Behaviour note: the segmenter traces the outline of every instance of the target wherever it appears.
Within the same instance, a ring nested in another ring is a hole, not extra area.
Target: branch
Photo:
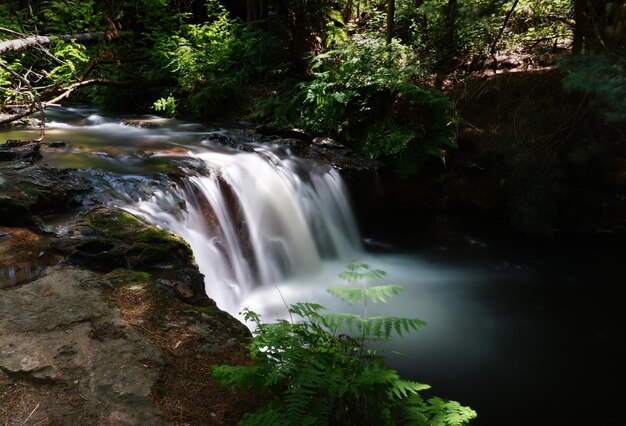
[[[32,109],[28,109],[26,110],[21,112],[13,115],[7,116],[3,118],[0,118],[0,126],[2,125],[11,123],[29,115],[33,114],[35,111]]]
[[[15,37],[22,38],[26,37],[26,35],[10,29],[2,27],[0,27],[0,32],[5,33],[11,35]]]
[[[10,74],[14,78],[24,84],[31,94],[33,102],[30,108],[30,113],[35,111],[34,105],[40,113],[40,136],[39,140],[43,140],[45,136],[45,117],[44,106],[41,101],[40,97],[34,89],[27,78],[20,75],[14,71],[7,65],[4,62],[0,61],[0,67]]]
[[[133,87],[132,83],[124,81],[116,81],[98,78],[97,78],[87,80],[75,83],[63,89],[63,93],[45,102],[44,105],[47,106],[53,104],[55,104],[59,101],[67,97],[74,91],[85,86],[96,85],[96,84],[117,87],[124,87],[126,88]]]
[[[515,0],[515,1],[510,9],[507,13],[504,20],[503,24],[500,29],[497,35],[493,41],[490,47],[490,52],[492,56],[495,56],[496,46],[502,35],[506,27],[511,16],[519,1],[520,0]]]
[[[137,82],[108,80],[100,78],[95,78],[88,80],[78,82],[59,90],[52,90],[42,94],[41,98],[46,99],[51,96],[55,96],[41,103],[42,108],[55,105],[59,101],[69,96],[71,93],[80,88],[92,85],[101,85],[115,87],[136,89],[141,88],[159,87],[174,83],[169,79],[152,80],[138,86]],[[39,110],[34,104],[29,106],[17,105],[11,105],[12,108],[23,107],[28,108],[19,113],[2,118],[0,118],[0,125],[7,124],[33,114]]]
[[[102,31],[97,32],[54,36],[39,36],[35,35],[17,39],[0,42],[0,56],[1,56],[9,52],[16,52],[28,49],[34,47],[44,46],[52,43],[57,40],[69,41],[74,40],[82,43],[101,39],[105,39],[109,40],[114,38],[118,38],[123,32]]]

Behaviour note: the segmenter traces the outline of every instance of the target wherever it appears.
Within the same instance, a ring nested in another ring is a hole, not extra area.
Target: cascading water
[[[182,237],[192,246],[200,271],[204,274],[207,293],[224,309],[237,313],[241,300],[255,287],[275,283],[284,278],[315,273],[320,270],[322,259],[336,258],[348,261],[358,252],[360,245],[359,235],[342,181],[337,171],[319,163],[287,156],[282,151],[257,144],[254,152],[212,151],[189,155],[203,161],[209,169],[208,175],[183,178],[182,183],[168,190],[156,190],[150,198],[125,206],[127,210]]]
[[[149,126],[129,126],[126,121],[91,108],[49,110],[46,137],[49,142],[65,141],[67,147],[45,150],[45,162],[61,168],[81,168],[95,187],[87,202],[117,204],[183,237],[191,244],[202,272],[206,275],[207,290],[222,308],[235,315],[243,305],[263,315],[263,319],[286,318],[285,307],[273,284],[277,284],[287,303],[306,301],[319,303],[338,313],[351,309],[324,292],[327,287],[339,284],[337,275],[353,257],[388,272],[384,282],[405,285],[406,291],[389,305],[371,306],[371,314],[422,318],[428,322],[427,328],[396,343],[389,349],[410,354],[410,358],[388,354],[388,361],[406,377],[432,384],[438,394],[468,404],[479,411],[480,425],[521,424],[535,424],[538,418],[552,424],[580,424],[581,410],[569,410],[574,419],[563,418],[566,410],[552,410],[553,417],[547,417],[543,407],[565,406],[580,398],[580,382],[593,389],[589,406],[616,407],[614,419],[600,418],[598,410],[586,410],[595,419],[587,424],[618,424],[619,395],[609,392],[623,368],[623,330],[618,292],[623,286],[624,245],[620,240],[574,242],[537,244],[504,235],[497,236],[466,223],[443,217],[423,227],[418,245],[412,243],[413,251],[393,249],[383,252],[359,251],[359,238],[338,173],[317,163],[298,159],[243,134],[246,153],[212,143],[229,138],[240,148],[239,132],[155,117],[135,117]],[[172,172],[171,162],[191,156],[209,172],[190,171],[174,183],[162,172]],[[13,128],[0,131],[4,139],[35,138],[39,131]],[[10,285],[19,280],[14,250],[9,251],[13,263],[4,272]]]

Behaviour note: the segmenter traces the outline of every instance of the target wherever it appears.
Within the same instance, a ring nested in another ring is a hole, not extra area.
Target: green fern
[[[348,270],[339,276],[351,286],[329,288],[330,293],[349,303],[361,303],[364,307],[363,314],[335,313],[324,313],[325,309],[321,304],[304,302],[289,306],[290,320],[279,320],[273,323],[262,323],[259,315],[247,309],[242,310],[244,318],[256,325],[255,336],[250,347],[250,352],[255,364],[247,366],[213,366],[213,376],[221,383],[232,388],[269,395],[258,411],[244,416],[239,425],[357,425],[390,425],[403,424],[456,426],[465,424],[477,416],[474,411],[453,401],[446,401],[439,398],[423,399],[420,393],[429,389],[428,385],[402,379],[396,371],[387,367],[379,350],[369,349],[365,343],[387,341],[394,335],[402,335],[417,330],[426,324],[422,320],[384,316],[368,316],[367,301],[387,303],[404,289],[399,285],[371,285],[385,276],[383,271],[356,262],[348,265]]]
[[[358,288],[336,287],[329,288],[327,291],[331,294],[351,304],[356,303],[364,303],[367,298],[374,303],[380,302],[385,303],[391,298],[397,295],[405,289],[401,286],[397,285],[384,285],[382,286],[378,286],[366,288]]]

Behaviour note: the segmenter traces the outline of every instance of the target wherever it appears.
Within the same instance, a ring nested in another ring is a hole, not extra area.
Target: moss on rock
[[[204,278],[197,268],[190,246],[181,238],[166,231],[145,223],[139,218],[121,209],[106,207],[98,207],[83,213],[75,223],[71,225],[67,236],[58,239],[53,242],[53,247],[65,254],[70,262],[86,266],[95,270],[110,273],[122,284],[126,281],[149,278],[130,274],[150,273],[153,278],[153,282],[166,288],[185,301],[200,305],[211,305],[215,304],[206,295],[204,288]]]

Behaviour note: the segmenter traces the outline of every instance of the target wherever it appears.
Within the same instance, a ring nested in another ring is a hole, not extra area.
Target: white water
[[[205,276],[207,294],[222,308],[236,315],[253,290],[290,280],[318,274],[322,271],[325,260],[332,259],[348,262],[360,252],[360,239],[344,186],[339,175],[334,169],[309,161],[292,158],[282,159],[266,147],[257,146],[255,153],[207,152],[189,155],[204,161],[211,170],[210,176],[191,176],[182,187],[176,187],[167,192],[158,189],[150,198],[125,207],[129,211],[184,238],[192,247],[200,270]],[[180,199],[186,200],[185,206],[180,208]]]

